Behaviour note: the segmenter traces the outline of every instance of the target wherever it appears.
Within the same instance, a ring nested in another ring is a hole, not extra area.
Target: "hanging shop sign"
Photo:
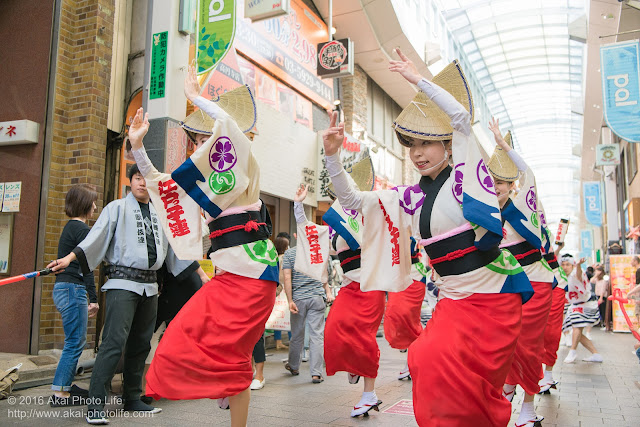
[[[326,24],[305,4],[300,0],[290,0],[290,9],[289,14],[269,19],[253,24],[247,19],[238,19],[237,30],[234,46],[238,51],[279,80],[285,83],[301,93],[307,98],[325,108],[333,108],[333,81],[320,79],[316,73],[317,44],[328,39],[328,32]],[[237,14],[241,15],[245,3],[239,2]]]
[[[594,247],[593,242],[593,231],[591,230],[582,230],[581,233],[581,243],[582,251],[589,253],[593,251]]]
[[[39,124],[29,120],[13,120],[15,121],[0,122],[0,146],[9,145],[36,143],[38,142]]]
[[[232,0],[199,0],[198,4],[196,53],[197,75],[205,74],[217,66],[217,65],[225,56],[231,47],[234,39],[236,26],[236,1]]]
[[[620,163],[620,152],[619,145],[615,144],[600,144],[596,146],[596,166],[600,166],[617,165]]]
[[[166,82],[168,42],[168,31],[164,31],[164,32],[153,34],[152,41],[152,51],[151,60],[150,79],[149,98],[154,99],[165,98]]]
[[[583,191],[585,215],[590,224],[600,227],[602,224],[602,216],[601,183],[598,181],[583,182]]]
[[[345,39],[335,40],[327,42],[319,43],[317,47],[318,52],[317,59],[317,75],[322,78],[335,78],[354,74],[354,52],[353,43],[350,39],[346,38]]]
[[[289,14],[289,0],[245,0],[244,5],[244,16],[254,22],[279,16]]]
[[[640,116],[638,116],[638,110],[640,98],[640,66],[639,62],[640,50],[640,45],[638,40],[604,45],[600,47],[603,95],[604,117],[607,124],[612,131],[621,138],[629,142],[640,142]]]

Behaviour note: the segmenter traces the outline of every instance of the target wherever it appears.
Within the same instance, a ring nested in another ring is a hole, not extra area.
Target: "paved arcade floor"
[[[300,376],[293,377],[283,369],[282,358],[286,357],[286,352],[271,352],[267,359],[265,371],[267,380],[266,387],[252,394],[249,426],[299,426],[310,427],[330,425],[347,426],[415,426],[414,417],[383,412],[398,401],[411,399],[411,382],[396,380],[396,374],[404,365],[406,355],[390,348],[384,339],[379,339],[381,350],[380,374],[375,391],[383,402],[380,413],[376,412],[367,419],[350,419],[350,409],[360,398],[363,385],[349,385],[344,373],[328,378],[321,384],[311,384],[307,363],[302,365]],[[560,383],[553,395],[535,397],[538,414],[545,416],[544,427],[565,426],[640,426],[640,389],[635,383],[640,380],[640,366],[632,351],[634,339],[630,334],[613,334],[593,330],[595,344],[606,360],[601,365],[577,361],[574,365],[557,364],[553,374]],[[0,400],[0,425],[35,426],[39,425],[60,426],[87,425],[82,417],[86,407],[51,409],[45,402],[51,393],[48,385],[15,392],[15,401]],[[229,411],[220,410],[214,400],[185,401],[162,401],[156,404],[164,410],[151,418],[126,418],[124,413],[111,417],[111,426],[142,426],[157,425],[174,427],[200,425],[229,425]],[[511,425],[516,421],[522,398],[522,391],[518,388]],[[559,353],[560,362],[565,356],[568,349],[562,346]],[[588,353],[584,348],[580,348],[578,361]],[[114,404],[106,408],[116,411],[122,406]],[[88,378],[77,383],[88,388]]]

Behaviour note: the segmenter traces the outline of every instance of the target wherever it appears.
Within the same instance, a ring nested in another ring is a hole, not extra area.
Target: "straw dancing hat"
[[[512,161],[507,152],[497,145],[487,165],[490,172],[495,178],[503,181],[512,182],[517,180],[519,176],[519,170],[513,161]],[[513,148],[511,131],[508,131],[504,139],[506,143]]]
[[[360,191],[370,191],[373,189],[375,181],[375,174],[371,158],[367,156],[360,160],[350,168],[346,168],[347,172],[353,180]],[[327,190],[328,194],[333,198],[337,198],[333,184],[330,184]]]
[[[396,131],[400,143],[406,146],[412,146],[405,137],[434,141],[452,140],[453,130],[451,123],[451,118],[443,111],[420,90],[412,101],[401,113],[393,123],[393,127]],[[456,59],[446,67],[432,79],[432,82],[443,88],[457,99],[471,115],[471,122],[473,122],[474,108],[471,92],[459,63]]]
[[[255,130],[254,128],[256,121],[256,108],[254,99],[248,86],[244,85],[227,92],[220,96],[214,102],[234,119],[242,131],[246,133]],[[191,140],[195,142],[195,134],[212,135],[212,130],[216,121],[200,109],[191,114],[180,124]]]

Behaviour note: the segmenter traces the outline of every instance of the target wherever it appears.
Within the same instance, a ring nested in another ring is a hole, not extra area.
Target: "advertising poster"
[[[635,283],[635,274],[636,270],[631,266],[632,255],[610,255],[610,280],[613,293],[616,289],[620,289],[624,297],[627,294]],[[627,324],[618,302],[614,302],[612,307],[613,329],[614,332],[630,332]],[[624,305],[626,311],[629,317],[632,321],[636,330],[638,327],[634,313],[635,302],[631,301]]]

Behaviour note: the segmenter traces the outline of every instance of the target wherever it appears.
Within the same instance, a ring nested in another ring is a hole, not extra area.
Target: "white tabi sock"
[[[517,425],[525,424],[529,421],[536,419],[536,415],[533,402],[523,402],[519,417],[516,423]]]
[[[362,396],[361,401],[366,402],[373,402],[373,401],[377,402],[377,400],[378,400],[376,395],[375,390],[371,392],[363,392]]]
[[[546,383],[552,383],[554,382],[553,375],[552,371],[546,370],[544,372],[544,376],[543,381]]]

